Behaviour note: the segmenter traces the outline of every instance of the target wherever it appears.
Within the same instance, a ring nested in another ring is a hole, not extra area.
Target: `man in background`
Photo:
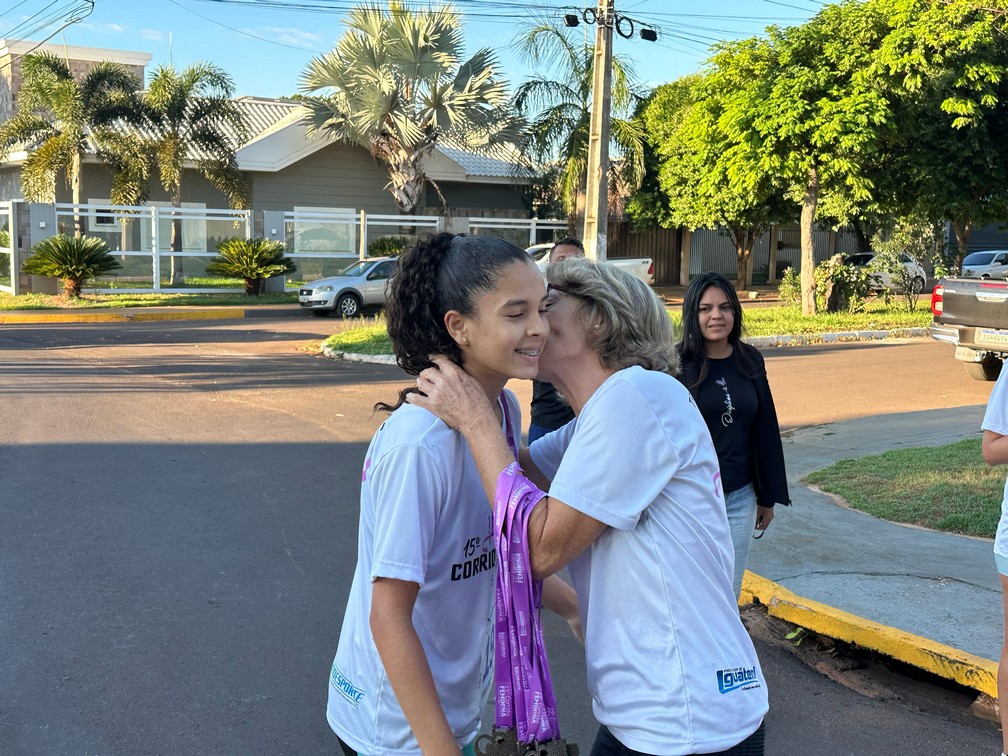
[[[528,438],[529,444],[547,433],[562,427],[575,418],[574,414],[567,402],[563,401],[552,384],[534,380],[530,423]],[[551,264],[570,257],[583,257],[585,252],[582,242],[575,238],[565,238],[556,242],[550,251],[548,261]]]

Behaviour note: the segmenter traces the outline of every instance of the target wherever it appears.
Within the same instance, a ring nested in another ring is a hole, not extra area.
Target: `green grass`
[[[883,519],[967,535],[993,537],[999,521],[1005,484],[1005,469],[988,467],[982,459],[980,439],[967,439],[949,445],[934,447],[892,450],[881,455],[842,461],[807,476],[804,480],[845,499],[851,507]]]
[[[798,306],[784,306],[748,307],[743,311],[747,335],[752,337],[781,335],[816,334],[843,331],[870,330],[896,330],[928,327],[932,318],[930,311],[923,308],[911,314],[898,307],[883,308],[880,304],[872,303],[868,312],[853,314],[822,314],[815,316],[802,316]],[[385,322],[380,316],[373,321],[358,327],[355,331],[335,334],[326,341],[327,345],[338,351],[355,352],[355,345],[366,343],[369,351],[359,353],[376,354],[392,354],[392,349],[385,333]],[[678,327],[679,312],[673,309],[669,315]]]
[[[744,309],[744,322],[747,334],[751,336],[790,335],[867,330],[895,330],[928,327],[933,319],[929,308],[920,306],[913,313],[907,312],[903,304],[896,304],[886,307],[880,302],[870,302],[865,312],[852,314],[844,313],[824,313],[813,316],[803,316],[798,305],[784,306],[750,307]],[[674,318],[678,323],[678,313]]]
[[[67,300],[61,296],[32,293],[15,296],[0,292],[0,310],[101,309],[144,307],[185,306],[246,306],[270,304],[297,304],[297,294],[292,293],[265,294],[258,297],[249,297],[241,293],[197,294],[163,293],[157,294],[86,294],[75,300]]]
[[[343,331],[327,338],[324,345],[341,352],[375,355],[393,354],[387,334],[385,321],[383,315],[377,315],[371,318],[360,318],[347,322]]]

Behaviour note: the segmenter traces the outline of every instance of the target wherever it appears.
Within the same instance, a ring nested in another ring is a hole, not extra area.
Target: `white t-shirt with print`
[[[550,495],[611,527],[569,565],[580,608],[585,637],[588,681],[595,716],[628,748],[653,754],[686,754],[726,750],[755,732],[768,709],[766,686],[753,644],[740,620],[732,586],[733,552],[716,455],[706,426],[687,389],[667,374],[631,367],[612,375],[593,395],[572,423],[534,443],[529,453],[538,468],[552,480]]]
[[[495,595],[496,561],[491,509],[465,439],[428,411],[407,403],[395,411],[374,435],[365,460],[361,488],[357,565],[329,681],[327,719],[332,729],[350,746],[362,754],[420,754],[419,747],[392,689],[369,628],[373,579],[382,576],[420,584],[412,620],[425,651],[447,720],[461,746],[475,739],[492,680],[492,629]],[[520,412],[514,395],[505,391],[510,427],[520,434]]]
[[[1008,435],[1008,376],[1008,369],[1004,369],[1000,374],[991,392],[981,429],[985,431],[991,431],[1000,435]],[[1007,479],[1001,510],[1001,516],[995,537],[993,551],[1000,556],[1008,558],[1008,481]]]

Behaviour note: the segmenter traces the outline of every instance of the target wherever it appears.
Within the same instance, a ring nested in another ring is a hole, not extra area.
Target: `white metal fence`
[[[102,238],[121,265],[120,269],[95,280],[87,289],[93,292],[142,293],[166,291],[201,293],[243,290],[241,282],[206,275],[206,265],[217,255],[216,244],[225,239],[237,237],[250,238],[252,234],[251,211],[199,207],[133,206],[57,203],[56,208],[56,230],[60,233],[73,233],[76,220],[80,219],[85,234]],[[172,252],[172,231],[182,239]]]
[[[289,276],[288,286],[296,287],[298,283],[336,274],[357,260],[369,256],[371,249],[375,254],[398,253],[411,238],[420,233],[440,231],[444,220],[438,216],[413,216],[370,214],[364,211],[346,210],[297,209],[283,213],[284,235],[289,257],[295,260],[297,271]],[[384,238],[387,242],[381,246],[375,244]]]
[[[13,203],[9,202],[0,202],[0,291],[12,294],[16,293],[16,277],[19,273],[16,269],[16,256],[14,252],[17,236]]]
[[[568,224],[566,220],[548,219],[525,219],[503,218],[469,217],[469,233],[476,235],[491,235],[503,238],[519,246],[526,248],[541,243],[550,243],[567,234]]]

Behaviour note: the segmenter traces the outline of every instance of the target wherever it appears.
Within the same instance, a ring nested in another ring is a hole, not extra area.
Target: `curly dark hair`
[[[529,263],[532,259],[520,247],[497,237],[460,235],[443,232],[421,238],[400,256],[398,270],[391,282],[386,312],[388,334],[399,366],[410,375],[416,375],[433,364],[428,357],[433,354],[445,355],[461,366],[463,354],[445,327],[444,315],[453,309],[466,316],[473,312],[477,295],[494,289],[502,269],[515,262]],[[416,388],[402,390],[395,405],[378,402],[376,410],[393,411],[403,404],[406,395]]]

